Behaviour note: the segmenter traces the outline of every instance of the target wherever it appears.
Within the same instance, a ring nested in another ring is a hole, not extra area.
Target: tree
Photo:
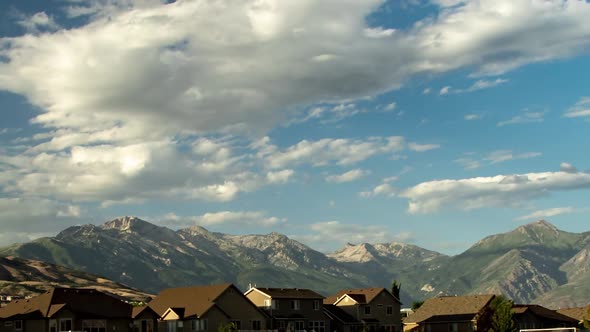
[[[411,307],[412,310],[414,311],[421,307],[423,305],[424,301],[413,301]]]
[[[219,325],[217,331],[220,332],[232,332],[237,331],[237,327],[236,326],[233,322],[230,322],[225,324],[221,323]]]
[[[513,316],[512,308],[513,302],[502,296],[496,296],[489,305],[492,310],[491,327],[489,331],[494,332],[516,332],[517,329],[514,323]]]
[[[397,280],[393,280],[392,284],[391,293],[396,297],[399,301],[400,297],[401,283],[398,283]]]

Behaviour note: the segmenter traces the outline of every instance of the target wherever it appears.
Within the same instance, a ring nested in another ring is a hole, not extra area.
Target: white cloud
[[[18,24],[25,28],[29,32],[33,33],[37,33],[41,31],[47,31],[45,30],[54,31],[60,29],[60,26],[55,22],[53,18],[49,16],[44,12],[39,12],[27,17],[22,17],[18,22]]]
[[[457,94],[472,92],[484,89],[486,89],[498,86],[506,83],[509,81],[506,79],[498,78],[494,80],[479,80],[475,82],[470,86],[466,88],[462,89],[454,89],[451,91],[447,90],[446,93],[450,93],[451,92]]]
[[[478,114],[466,114],[464,117],[465,120],[470,121],[477,120],[481,119],[482,116]]]
[[[177,228],[189,227],[195,225],[203,226],[207,227],[227,225],[233,225],[243,227],[271,227],[286,223],[288,219],[269,216],[263,211],[221,211],[208,213],[198,216],[180,216],[173,213],[170,213],[156,219],[160,220],[163,224]]]
[[[370,172],[365,170],[359,169],[354,169],[344,173],[335,175],[330,175],[325,178],[326,182],[340,183],[351,182],[359,179],[369,174],[370,174]]]
[[[502,127],[502,126],[518,124],[533,123],[539,123],[544,121],[544,112],[530,112],[526,111],[522,115],[518,115],[508,120],[497,123],[497,126]]]
[[[387,104],[384,108],[385,111],[392,111],[396,109],[397,106],[398,105],[394,102]]]
[[[279,183],[283,184],[288,182],[289,180],[295,173],[293,170],[289,169],[283,169],[285,170],[277,171],[271,171],[267,172],[267,178],[268,182],[272,184]]]
[[[369,191],[364,191],[359,193],[359,196],[363,198],[367,198],[381,196],[391,197],[395,195],[396,194],[396,190],[389,182],[385,181],[384,182],[378,185],[371,190]]]
[[[371,137],[365,140],[355,139],[340,139],[328,138],[315,141],[304,140],[281,151],[275,146],[264,143],[258,146],[261,152],[261,157],[265,159],[268,167],[273,168],[278,168],[291,167],[302,164],[310,164],[314,166],[323,166],[331,164],[344,165],[351,165],[365,160],[371,157],[381,154],[391,154],[403,150],[405,145],[403,138],[398,136],[392,136],[388,137]]]
[[[423,95],[427,95],[431,93],[432,92],[431,88],[425,88],[422,93]]]
[[[498,150],[492,152],[487,155],[484,159],[494,164],[518,159],[526,159],[533,158],[543,155],[538,152],[529,152],[516,154],[509,150]]]
[[[428,213],[436,211],[443,207],[454,207],[466,210],[487,207],[509,207],[522,205],[528,201],[549,195],[554,192],[572,190],[590,189],[590,174],[582,172],[571,173],[561,172],[549,172],[493,176],[489,177],[478,177],[454,180],[454,179],[435,180],[421,183],[401,191],[398,196],[409,199],[409,213]]]
[[[414,142],[410,142],[408,145],[408,148],[413,151],[420,152],[424,152],[440,148],[440,145],[438,144],[419,144]]]
[[[54,233],[79,222],[82,214],[82,210],[80,206],[73,205],[52,200],[41,198],[30,197],[28,198],[0,198],[0,220],[2,220],[2,233],[7,234],[11,233],[18,234],[30,234],[28,235]],[[4,239],[0,239],[0,244],[5,245],[18,240],[12,240],[7,237]]]
[[[445,95],[450,93],[451,89],[451,87],[449,86],[444,86],[444,87],[440,89],[439,94],[440,95]]]
[[[464,168],[464,169],[469,170],[473,170],[481,167],[481,162],[470,158],[464,157],[453,160]]]
[[[573,118],[576,117],[586,117],[590,116],[590,97],[582,97],[579,101],[564,114],[565,117]]]
[[[414,238],[412,233],[407,232],[403,232],[399,234],[394,234],[389,231],[385,227],[381,226],[366,224],[357,224],[343,223],[339,221],[334,220],[311,224],[309,227],[310,234],[302,235],[291,235],[292,238],[299,240],[321,250],[333,250],[343,245],[348,242],[359,243],[383,243],[395,241],[410,241]]]
[[[577,173],[578,171],[572,164],[564,162],[563,161],[560,165],[560,169],[562,172],[573,173]]]
[[[537,220],[555,216],[564,214],[568,214],[572,213],[576,211],[573,207],[560,207],[558,208],[553,208],[535,211],[529,214],[519,217],[515,219],[516,221],[533,220]]]

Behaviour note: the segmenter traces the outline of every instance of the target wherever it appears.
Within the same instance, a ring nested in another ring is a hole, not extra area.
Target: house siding
[[[240,320],[242,329],[245,330],[252,330],[252,321],[260,321],[260,329],[264,330],[267,329],[267,316],[261,312],[259,308],[235,288],[230,288],[222,294],[215,302],[226,314],[230,316],[232,320]]]

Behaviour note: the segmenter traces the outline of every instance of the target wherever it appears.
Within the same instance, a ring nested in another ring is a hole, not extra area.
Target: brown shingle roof
[[[557,312],[561,314],[577,320],[581,322],[587,314],[588,310],[589,307],[577,307],[573,308],[568,308],[558,309]]]
[[[323,299],[325,297],[313,291],[308,289],[292,288],[264,288],[256,287],[257,290],[273,298],[294,299]]]
[[[422,306],[412,314],[409,315],[404,321],[404,323],[416,323],[424,321],[436,316],[461,316],[463,320],[466,316],[470,315],[473,317],[489,304],[496,295],[468,295],[466,296],[455,296],[437,297],[426,300]]]
[[[0,318],[7,318],[15,316],[28,317],[34,316],[39,317],[51,317],[62,309],[66,307],[75,312],[91,314],[99,317],[110,318],[117,318],[130,317],[132,309],[131,305],[123,302],[118,299],[104,293],[91,289],[61,288],[56,288],[46,293],[30,299],[13,301],[4,307],[0,309]]]
[[[539,305],[519,304],[514,304],[512,311],[517,315],[522,314],[526,312],[530,312],[535,315],[541,317],[548,319],[566,322],[575,323],[579,322],[578,320],[560,313],[556,311],[549,309]]]
[[[330,300],[334,298],[336,299],[333,302],[328,304],[333,304],[344,295],[348,295],[360,304],[369,303],[377,296],[382,292],[386,292],[391,295],[391,293],[387,289],[380,287],[382,288],[371,288],[349,289],[341,290],[334,296],[329,297]],[[398,301],[399,303],[399,299],[395,299]]]
[[[228,283],[208,286],[199,286],[175,288],[171,288],[163,290],[148,304],[157,314],[161,316],[170,308],[184,308],[183,318],[192,317],[200,317],[215,305],[215,300],[227,290],[233,287],[238,293],[242,294],[234,285]]]
[[[347,324],[360,324],[362,323],[355,318],[339,307],[333,304],[325,304],[323,307],[324,311],[330,318],[339,320],[340,321]]]

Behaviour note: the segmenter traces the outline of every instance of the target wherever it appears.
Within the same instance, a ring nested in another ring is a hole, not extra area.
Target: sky
[[[589,231],[590,205],[590,2],[577,0],[245,0],[187,1],[135,0],[2,0],[0,8],[0,246],[52,235],[72,225],[99,223],[127,214],[175,229],[198,225],[213,231],[235,234],[282,233],[326,253],[350,243],[406,242],[448,254],[458,254],[486,235],[507,231],[542,218],[569,232]]]

